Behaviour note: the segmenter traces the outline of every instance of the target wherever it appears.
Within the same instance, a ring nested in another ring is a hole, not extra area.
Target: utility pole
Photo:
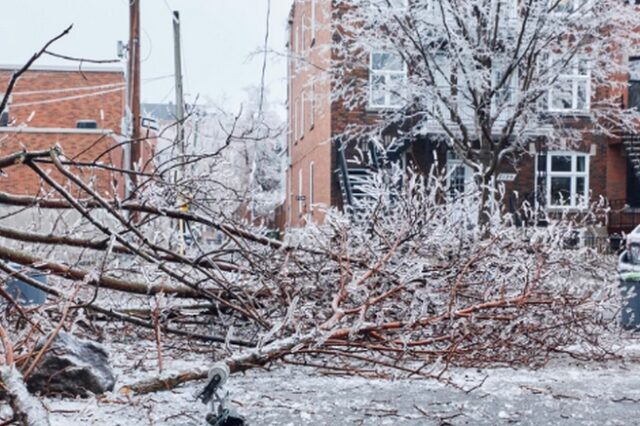
[[[186,146],[184,126],[184,114],[185,116],[184,105],[183,78],[182,74],[180,20],[180,16],[178,11],[173,11],[173,18],[174,45],[175,85],[175,94],[177,127],[177,141],[182,158],[181,159],[183,176],[185,168],[184,166],[186,151]]]
[[[140,57],[140,0],[130,0],[130,27],[129,50],[129,61],[128,65],[129,77],[129,97],[128,102],[129,110],[131,115],[130,120],[131,131],[130,135],[131,139],[130,146],[130,164],[128,164],[128,169],[134,171],[141,158],[141,118],[140,95],[141,86]],[[130,174],[130,180],[132,191],[136,191],[137,181],[136,174]]]
[[[181,169],[181,177],[185,178],[186,170],[185,164],[186,160],[186,146],[184,126],[185,111],[184,110],[184,98],[181,55],[181,41],[180,16],[178,11],[173,11],[173,18],[174,48],[174,61],[175,93],[177,128],[177,142],[180,154]],[[185,235],[185,223],[182,219],[178,221],[179,237],[179,253],[183,254],[186,250]],[[188,211],[189,206],[188,201],[183,194],[180,201],[181,205],[181,210]]]

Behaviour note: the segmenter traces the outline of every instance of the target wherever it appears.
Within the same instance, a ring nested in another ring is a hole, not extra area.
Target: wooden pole
[[[130,28],[129,51],[129,78],[130,92],[129,106],[131,113],[131,151],[129,169],[134,171],[139,164],[142,156],[141,144],[141,119],[140,96],[141,83],[140,74],[140,0],[131,0],[130,5]],[[137,178],[135,174],[130,174],[132,189],[135,193],[137,182]]]

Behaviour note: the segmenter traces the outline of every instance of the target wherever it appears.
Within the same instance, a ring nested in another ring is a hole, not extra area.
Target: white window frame
[[[305,110],[306,96],[304,91],[301,92],[300,105],[300,109],[299,118],[300,122],[299,126],[300,130],[300,139],[303,139],[305,134]]]
[[[592,0],[565,0],[570,2],[570,10],[564,10],[561,8],[556,7],[553,13],[557,15],[573,14],[577,12],[581,13],[585,13],[590,12]],[[559,1],[557,0],[549,0],[549,7],[551,7]]]
[[[389,0],[390,5],[389,7],[386,0],[374,0],[369,3],[370,7],[374,8],[378,8],[382,9],[387,8],[391,10],[400,9],[404,9],[408,8],[409,4],[409,0]]]
[[[297,195],[298,211],[299,215],[303,214],[304,209],[303,204],[304,200],[303,187],[303,172],[302,168],[299,169],[298,178],[298,197]]]
[[[297,143],[299,134],[299,130],[298,128],[299,124],[298,115],[298,104],[299,102],[297,98],[295,98],[293,104],[293,123],[294,143]]]
[[[401,76],[406,83],[407,75],[407,64],[403,60],[403,70],[373,70],[373,59],[374,55],[383,55],[387,54],[394,55],[397,53],[380,51],[371,51],[369,57],[369,98],[368,103],[370,108],[375,109],[393,109],[400,108],[403,104],[403,102],[393,103],[392,101],[394,94],[390,91],[386,91],[384,98],[385,98],[384,104],[378,104],[374,103],[374,92],[373,88],[374,78],[378,76],[383,76],[388,79],[394,76],[396,77]]]
[[[496,90],[491,106],[492,110],[492,114],[503,114],[508,111],[517,104],[518,100],[519,84],[519,74],[517,66],[512,72],[507,83],[506,87],[502,87],[499,91]],[[505,66],[502,64],[498,64],[493,69],[492,82],[494,89],[502,77]],[[497,111],[499,106],[503,108],[501,111]]]
[[[506,18],[507,22],[511,23],[518,20],[518,0],[500,0],[495,2],[497,8],[498,4],[502,4],[501,8],[506,6],[508,9],[507,14],[500,20],[502,21]]]
[[[316,102],[315,82],[311,82],[311,90],[309,102],[310,102],[310,106],[309,111],[310,115],[309,124],[309,130],[310,130],[314,129],[315,125],[316,103]]]
[[[310,46],[314,46],[316,39],[316,0],[311,0],[311,37]]]
[[[580,62],[588,60],[579,57],[572,60],[572,64],[568,64],[567,69],[564,73],[559,74],[554,84],[557,85],[564,81],[568,84],[571,84],[571,98],[572,104],[570,108],[560,108],[554,107],[554,87],[550,88],[547,96],[548,102],[548,111],[553,113],[582,114],[590,112],[591,94],[591,68],[590,63],[586,62],[586,74],[580,74]],[[586,83],[585,98],[585,108],[578,108],[578,100],[579,86]],[[549,68],[553,67],[557,63],[563,60],[551,55],[549,56]]]
[[[578,210],[587,208],[589,201],[589,192],[590,156],[588,153],[573,151],[551,151],[546,154],[547,159],[545,188],[546,194],[546,208],[553,210],[566,210],[571,209]],[[563,204],[553,204],[553,199],[551,191],[553,178],[571,178],[569,200]],[[552,161],[553,157],[571,157],[571,171],[552,171]],[[582,194],[577,194],[577,182],[578,178],[584,178],[584,189]],[[585,159],[585,167],[584,171],[577,171],[577,165],[579,156]]]
[[[309,209],[313,214],[315,199],[315,166],[315,162],[311,161],[309,165]]]
[[[449,189],[449,197],[455,197],[466,191],[469,185],[473,183],[473,169],[466,164],[458,157],[454,151],[448,149],[447,154],[447,186]],[[455,173],[459,170],[463,170],[463,184],[464,188],[462,192],[454,184],[453,180],[457,177]]]
[[[303,52],[306,51],[306,46],[305,42],[306,34],[306,13],[302,13],[301,20],[300,28],[301,34],[301,48]]]

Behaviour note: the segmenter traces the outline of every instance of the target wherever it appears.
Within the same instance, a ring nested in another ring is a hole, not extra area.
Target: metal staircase
[[[353,209],[357,206],[360,201],[366,197],[366,193],[363,189],[363,186],[371,175],[373,170],[365,165],[353,166],[348,164],[343,147],[339,146],[337,150],[338,154],[339,178],[343,203],[345,208],[349,207]]]
[[[358,208],[358,204],[368,196],[364,188],[367,181],[371,178],[372,174],[389,164],[398,160],[406,148],[406,144],[391,143],[383,152],[375,143],[371,142],[368,145],[366,160],[354,161],[348,161],[345,154],[344,147],[337,145],[338,161],[338,172],[343,204],[345,208],[349,208],[353,211]]]
[[[628,157],[629,161],[633,168],[633,171],[637,179],[640,179],[640,135],[635,135],[625,139],[623,143],[624,143],[624,147]]]

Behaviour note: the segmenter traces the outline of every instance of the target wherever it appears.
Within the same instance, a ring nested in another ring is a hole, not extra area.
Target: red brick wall
[[[287,194],[283,210],[286,220],[279,220],[290,226],[300,226],[308,220],[323,221],[322,206],[333,205],[332,194],[333,156],[331,137],[331,112],[330,105],[331,83],[328,73],[322,70],[330,68],[330,52],[327,48],[331,43],[330,19],[331,1],[317,0],[315,14],[311,11],[312,4],[311,0],[296,1],[292,9],[289,44],[291,51],[291,58],[289,62],[289,92],[288,96],[289,114],[289,136],[288,147],[291,164],[287,172]],[[304,92],[304,134],[295,134],[295,119],[300,117],[293,111],[298,108],[303,99]],[[311,181],[310,165],[314,164],[314,178],[313,182],[314,206],[310,203]],[[315,93],[314,125],[311,126],[311,93]],[[311,16],[316,17],[315,34],[312,34]],[[297,199],[299,194],[303,194],[304,200]],[[298,179],[302,173],[302,186]]]
[[[115,135],[108,134],[107,129],[119,134],[124,110],[124,76],[122,72],[60,71],[35,70],[26,72],[18,81],[14,89],[9,109],[11,129],[0,128],[0,156],[22,150],[47,150],[58,144],[66,157],[77,161],[90,162],[97,160],[105,164],[122,167],[122,148],[117,148],[105,155],[100,156],[116,144]],[[43,190],[42,183],[32,170],[22,164],[4,170],[6,175],[0,178],[0,191],[13,193],[34,195]],[[82,168],[72,170],[87,183],[91,184],[103,195],[111,197],[116,192],[123,194],[121,176],[95,168]],[[104,131],[80,131],[75,129],[77,120],[94,120]],[[0,88],[6,87],[13,71],[0,69]],[[62,177],[50,166],[42,165],[56,180]],[[74,129],[69,131],[61,130],[54,133],[42,129]],[[16,132],[16,127],[25,127],[24,132]]]
[[[617,144],[611,144],[608,149],[609,154],[607,158],[607,195],[610,200],[626,200],[627,194],[627,164],[626,157],[621,156],[624,151],[623,145],[619,143]]]
[[[12,94],[12,105],[10,105],[10,117],[15,120],[15,126],[26,125],[30,127],[65,128],[76,128],[76,120],[95,120],[100,128],[113,130],[119,133],[124,109],[124,76],[122,72],[37,71],[27,71],[18,81]],[[0,70],[0,92],[4,91],[12,74],[11,70]],[[36,94],[31,92],[42,92]]]
[[[47,150],[56,145],[62,147],[65,157],[80,162],[92,162],[98,159],[101,163],[113,165],[117,167],[122,167],[122,148],[117,148],[103,156],[107,149],[116,143],[111,135],[89,134],[55,134],[33,133],[7,133],[0,130],[0,155],[4,155],[22,150],[24,146],[29,150]],[[3,170],[6,174],[0,178],[0,191],[23,195],[37,195],[52,188],[43,185],[40,178],[27,166],[20,164]],[[120,175],[102,169],[82,167],[69,169],[76,175],[91,186],[104,196],[111,197],[116,193],[123,195],[122,180]],[[52,177],[72,190],[75,195],[82,195],[76,185],[68,185],[67,180],[50,165],[41,164],[42,169],[50,173]]]

